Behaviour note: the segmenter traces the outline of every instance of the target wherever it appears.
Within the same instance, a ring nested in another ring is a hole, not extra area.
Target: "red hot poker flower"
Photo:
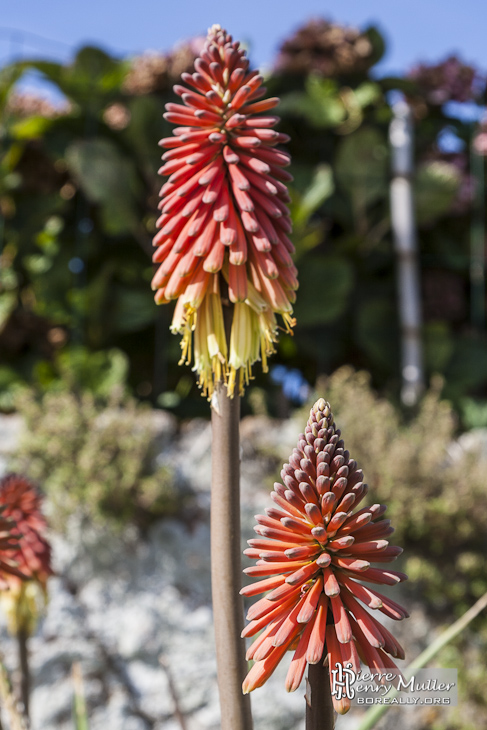
[[[18,564],[14,557],[18,549],[18,535],[14,534],[15,523],[5,515],[5,508],[0,508],[0,590],[8,590],[9,580],[13,575],[21,579],[23,575],[18,569]]]
[[[191,361],[191,342],[194,334],[194,368],[205,393],[211,395],[214,381],[224,377],[232,395],[237,371],[242,369],[241,386],[251,377],[251,365],[262,358],[263,367],[277,337],[276,313],[281,314],[287,330],[293,325],[292,308],[297,287],[296,271],[291,258],[294,248],[287,235],[291,229],[286,182],[292,178],[284,169],[290,162],[289,155],[275,147],[289,138],[273,129],[279,120],[268,113],[279,103],[277,98],[264,99],[263,79],[257,71],[251,71],[244,50],[219,26],[212,26],[200,57],[195,62],[195,73],[181,75],[185,84],[173,87],[183,103],[167,103],[165,119],[178,125],[171,136],[162,140],[164,166],[158,172],[169,177],[161,190],[159,231],[154,240],[154,262],[160,264],[152,282],[157,304],[177,300],[171,330],[182,335],[183,360]],[[222,313],[221,276],[234,310],[230,343],[226,342]]]
[[[251,539],[245,555],[257,559],[256,565],[245,570],[248,575],[264,579],[241,590],[245,597],[267,593],[250,608],[247,617],[250,622],[242,633],[244,637],[253,636],[262,631],[247,651],[247,659],[255,662],[242,685],[246,694],[265,683],[287,650],[295,649],[287,677],[286,690],[294,692],[300,685],[307,663],[314,664],[328,658],[330,668],[350,662],[357,673],[361,661],[375,672],[397,668],[390,656],[404,659],[404,651],[392,635],[364,606],[397,620],[408,617],[406,610],[376,589],[376,585],[393,585],[406,579],[406,575],[381,565],[396,559],[403,549],[390,546],[386,538],[394,531],[389,520],[380,520],[387,507],[377,504],[354,511],[367,494],[368,488],[363,482],[363,473],[345,449],[328,403],[321,398],[313,407],[305,431],[281,473],[283,484],[276,483],[271,494],[274,506],[257,516],[256,539]],[[345,698],[339,701],[333,697],[335,709],[342,714],[348,711],[351,702]],[[380,568],[370,567],[372,562],[380,563]]]
[[[0,480],[0,505],[3,515],[12,519],[15,524],[12,533],[18,541],[12,557],[15,561],[22,577],[12,574],[5,577],[8,589],[2,596],[2,601],[7,610],[11,626],[15,632],[20,628],[31,631],[35,625],[37,614],[38,593],[37,586],[45,593],[48,576],[52,575],[51,560],[51,548],[44,536],[47,525],[41,510],[41,496],[32,483],[25,477],[15,474],[9,474]]]

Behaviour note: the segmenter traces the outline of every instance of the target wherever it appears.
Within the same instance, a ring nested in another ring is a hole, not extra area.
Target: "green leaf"
[[[395,307],[385,298],[375,299],[364,302],[357,313],[357,342],[374,362],[389,370],[393,369],[398,359],[397,320]]]
[[[0,332],[8,319],[11,313],[15,308],[17,304],[17,294],[14,292],[4,291],[6,292],[0,293]]]
[[[364,207],[387,195],[388,187],[388,151],[386,141],[381,133],[373,128],[361,128],[352,134],[344,138],[339,148],[336,160],[336,177],[341,186],[351,193],[355,201],[356,206]]]
[[[355,100],[362,109],[378,101],[381,97],[381,91],[379,85],[373,82],[368,81],[359,85],[354,91]]]
[[[100,91],[105,93],[116,89],[120,86],[125,74],[125,67],[118,61],[110,57],[107,53],[96,47],[87,46],[80,49],[75,58],[72,66],[67,69],[68,78],[77,85],[89,89],[95,88]]]
[[[347,115],[345,107],[339,96],[339,90],[336,81],[329,79],[324,79],[317,75],[311,74],[306,81],[306,93],[298,92],[292,92],[284,96],[280,105],[280,113],[297,114],[304,117],[313,125],[319,128],[325,128],[334,127],[343,122]]]
[[[48,256],[40,254],[34,254],[23,257],[22,261],[25,267],[30,274],[37,275],[44,274],[50,270],[53,264],[53,260]]]
[[[64,71],[64,66],[55,62],[32,60],[27,59],[17,64],[18,69],[23,73],[30,69],[35,69],[43,74],[47,78],[54,83],[59,85],[62,80]]]
[[[351,265],[344,259],[337,257],[312,256],[300,261],[299,275],[301,284],[295,307],[295,315],[300,327],[313,326],[330,323],[339,317],[345,309],[353,284],[353,271]]]
[[[448,212],[455,198],[461,182],[461,173],[455,165],[442,161],[435,161],[422,165],[417,172],[414,190],[415,194],[416,216],[418,224],[423,225],[432,223]]]
[[[72,667],[72,675],[74,688],[73,705],[73,710],[75,726],[75,730],[89,730],[87,705],[86,704],[85,693],[82,672],[80,662],[75,662]]]
[[[128,363],[127,356],[121,351],[116,348],[94,352],[80,346],[70,346],[59,353],[54,364],[40,361],[36,367],[36,376],[40,384],[46,389],[62,389],[67,387],[72,389],[87,390],[100,397],[108,397],[115,387],[124,386],[128,370]],[[58,374],[60,380],[55,379]]]
[[[7,366],[0,366],[0,411],[11,411],[15,409],[16,401],[19,395],[27,388],[27,384],[14,369]]]
[[[52,125],[53,120],[42,116],[32,116],[15,123],[11,127],[11,132],[14,138],[21,140],[25,140],[36,139],[43,136],[45,133]]]
[[[371,43],[373,51],[370,61],[371,66],[377,63],[383,56],[385,52],[386,48],[384,38],[378,29],[374,26],[370,26],[370,27],[366,29],[364,35],[368,38]]]
[[[447,383],[448,391],[453,394],[462,393],[469,388],[475,388],[486,382],[487,374],[487,341],[485,338],[472,336],[462,336],[457,339],[454,352],[446,370],[445,375]]]
[[[0,109],[3,109],[14,86],[22,75],[23,71],[18,64],[11,64],[0,69]]]
[[[480,401],[477,399],[465,398],[461,400],[462,419],[464,424],[467,429],[480,428],[487,429],[487,400]]]
[[[131,99],[128,105],[130,113],[130,122],[127,128],[123,133],[138,154],[145,160],[149,160],[153,165],[154,174],[159,166],[161,153],[157,142],[164,134],[163,128],[166,123],[162,118],[164,111],[164,104],[162,100],[154,96],[139,96]]]
[[[317,166],[312,182],[299,199],[293,210],[293,220],[296,226],[304,225],[309,219],[324,202],[328,198],[333,194],[334,190],[333,174],[330,166],[325,164]]]
[[[444,322],[430,322],[425,325],[423,333],[424,341],[424,351],[425,363],[429,372],[443,373],[452,355],[454,348],[454,341],[450,334],[448,325]]]
[[[409,79],[405,79],[400,77],[391,76],[381,78],[378,83],[379,83],[384,92],[395,90],[403,91],[405,94],[412,95],[416,88],[416,82]]]
[[[118,286],[114,294],[115,300],[115,327],[120,332],[130,332],[139,330],[153,322],[156,316],[157,309],[154,303],[152,293],[149,288],[143,291],[136,290]]]
[[[133,163],[121,154],[114,143],[106,139],[94,138],[75,142],[66,150],[66,161],[71,172],[81,186],[88,199],[101,205],[105,232],[111,235],[121,234],[134,229],[138,224],[138,218],[135,195],[139,192]]]
[[[40,72],[48,79],[57,85],[60,90],[68,97],[83,104],[87,103],[94,104],[99,103],[103,98],[119,89],[126,74],[127,67],[125,63],[112,58],[106,53],[98,48],[87,46],[80,49],[71,65],[65,66],[51,62],[32,60],[23,61],[17,66],[23,70],[34,69]]]

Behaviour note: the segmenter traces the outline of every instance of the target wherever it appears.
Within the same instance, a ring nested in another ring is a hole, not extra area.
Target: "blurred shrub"
[[[487,428],[487,402],[466,398],[462,403],[462,419],[467,428]]]
[[[363,73],[379,60],[384,51],[384,42],[375,29],[371,28],[363,32],[351,27],[344,27],[330,22],[324,19],[313,19],[301,27],[289,38],[283,42],[276,63],[277,71],[295,74],[304,74],[314,71],[329,77],[352,74]]]
[[[405,570],[421,592],[440,609],[453,601],[458,611],[464,610],[487,589],[485,538],[487,531],[487,503],[485,499],[485,479],[487,463],[479,458],[479,447],[462,448],[455,440],[455,417],[450,404],[439,397],[441,383],[438,379],[424,396],[414,416],[407,422],[389,401],[378,397],[372,389],[368,372],[356,372],[348,366],[340,369],[318,386],[332,405],[336,422],[344,435],[346,446],[364,471],[365,479],[370,486],[369,500],[388,504],[388,513],[396,530],[395,541],[407,548]]]
[[[116,348],[91,352],[82,345],[68,346],[56,353],[49,359],[39,360],[32,368],[32,379],[38,392],[57,392],[69,390],[76,392],[91,392],[96,399],[107,399],[115,388],[124,393],[127,387],[128,361],[126,354]],[[29,391],[29,384],[13,368],[0,365],[0,411],[14,411],[19,395]]]
[[[126,355],[121,351],[115,348],[93,352],[82,346],[71,346],[65,348],[57,354],[53,361],[41,361],[35,369],[36,383],[41,390],[52,391],[68,390],[75,391],[87,391],[93,394],[97,399],[108,399],[114,390],[125,391],[128,368],[128,360]]]
[[[281,336],[275,362],[301,371],[308,383],[347,362],[371,371],[374,384],[392,391],[400,381],[400,369],[395,260],[389,210],[389,145],[387,131],[398,90],[409,98],[415,117],[415,183],[427,377],[438,371],[446,381],[444,394],[461,410],[463,398],[487,398],[487,344],[484,333],[470,317],[471,224],[481,215],[481,187],[475,182],[485,174],[484,127],[473,130],[469,115],[460,112],[459,104],[481,103],[485,96],[485,74],[453,57],[439,64],[418,66],[407,75],[383,78],[373,69],[386,49],[378,28],[353,29],[318,17],[299,26],[283,43],[265,81],[270,95],[280,96],[280,131],[290,134],[293,240],[301,284],[296,307],[297,326],[294,338]],[[158,204],[160,153],[157,140],[171,133],[172,125],[162,118],[165,102],[176,100],[171,87],[182,72],[190,70],[204,40],[196,37],[171,50],[122,60],[91,46],[80,49],[71,61],[63,64],[28,58],[0,70],[0,238],[0,409],[11,410],[21,382],[31,385],[50,378],[49,369],[61,349],[82,343],[92,354],[116,348],[128,357],[130,384],[141,397],[149,396],[183,416],[204,408],[192,375],[181,376],[179,344],[167,331],[171,312],[156,310],[149,284],[153,273],[150,261]],[[43,75],[65,101],[57,106],[21,93],[16,83],[26,71]],[[256,373],[256,387],[267,387],[265,378]],[[470,154],[473,133],[478,156]]]
[[[453,54],[439,64],[419,64],[410,70],[409,75],[416,83],[419,94],[427,100],[430,104],[439,106],[448,101],[466,102],[479,99],[482,91],[485,87],[485,77],[475,68],[463,62]]]
[[[484,617],[483,628],[481,624],[482,614],[476,621],[471,631],[462,635],[443,649],[437,657],[438,666],[454,668],[458,668],[458,678],[459,700],[458,707],[448,708],[448,715],[442,718],[444,724],[432,726],[447,730],[474,730],[487,725],[487,706],[484,688],[487,684],[487,669],[485,663],[485,653],[487,649],[487,623]],[[475,638],[471,635],[475,632]]]
[[[178,492],[171,473],[166,467],[154,467],[154,424],[151,411],[115,389],[106,403],[102,404],[90,393],[77,394],[67,389],[63,391],[47,392],[39,398],[29,391],[19,398],[19,410],[25,419],[26,427],[18,449],[13,458],[15,467],[43,484],[52,506],[54,526],[62,530],[68,515],[79,509],[96,522],[108,521],[117,526],[132,520],[142,526],[159,516],[177,513],[186,497]]]

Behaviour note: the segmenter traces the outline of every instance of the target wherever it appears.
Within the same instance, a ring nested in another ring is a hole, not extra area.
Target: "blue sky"
[[[67,2],[63,0],[4,0],[0,20],[0,66],[13,57],[48,57],[59,60],[68,60],[76,48],[88,42],[98,44],[119,55],[130,55],[147,50],[167,50],[180,40],[205,32],[211,24],[218,22],[237,38],[250,44],[253,63],[262,66],[270,63],[281,41],[303,22],[313,16],[327,17],[341,23],[363,27],[372,23],[377,24],[386,36],[388,51],[379,68],[382,73],[401,72],[420,60],[436,61],[455,51],[468,61],[487,71],[487,44],[484,37],[487,24],[487,4],[477,0],[444,0],[440,3],[434,0],[329,0],[325,3],[317,0],[230,0],[226,4],[219,0],[139,0],[130,2],[117,0],[85,0],[81,2]]]

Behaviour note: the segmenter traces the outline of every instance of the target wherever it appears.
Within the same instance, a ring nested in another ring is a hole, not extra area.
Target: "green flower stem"
[[[212,403],[212,474],[211,497],[211,575],[218,681],[220,700],[222,730],[252,730],[252,722],[249,695],[243,695],[241,686],[246,673],[245,646],[240,636],[243,626],[243,605],[239,592],[241,585],[240,508],[240,449],[239,434],[240,400],[237,394],[232,398],[228,397],[224,384],[220,381],[216,387]]]
[[[306,730],[332,730],[335,726],[335,714],[332,702],[329,672],[328,666],[323,666],[323,660],[316,664],[308,666],[308,671],[306,687]]]
[[[75,730],[89,730],[87,711],[81,667],[78,661],[72,665],[72,676],[74,693],[73,704],[75,726]]]
[[[28,634],[25,629],[19,628],[17,635],[19,669],[19,693],[24,709],[24,713],[27,718],[29,717],[30,676],[28,648]]]
[[[413,662],[411,662],[404,672],[406,679],[408,679],[413,675],[415,670],[423,668],[427,664],[436,656],[439,651],[463,631],[468,625],[481,611],[487,607],[487,593],[485,593],[464,615],[455,622],[426,648]],[[385,713],[391,705],[378,705],[367,711],[361,724],[359,725],[358,730],[371,730]],[[391,699],[399,693],[395,690],[389,695]]]
[[[0,656],[0,706],[5,707],[9,720],[9,724],[10,730],[28,730],[28,723],[26,719],[19,710],[17,701],[12,691],[11,684],[7,670],[3,662],[3,657]]]

